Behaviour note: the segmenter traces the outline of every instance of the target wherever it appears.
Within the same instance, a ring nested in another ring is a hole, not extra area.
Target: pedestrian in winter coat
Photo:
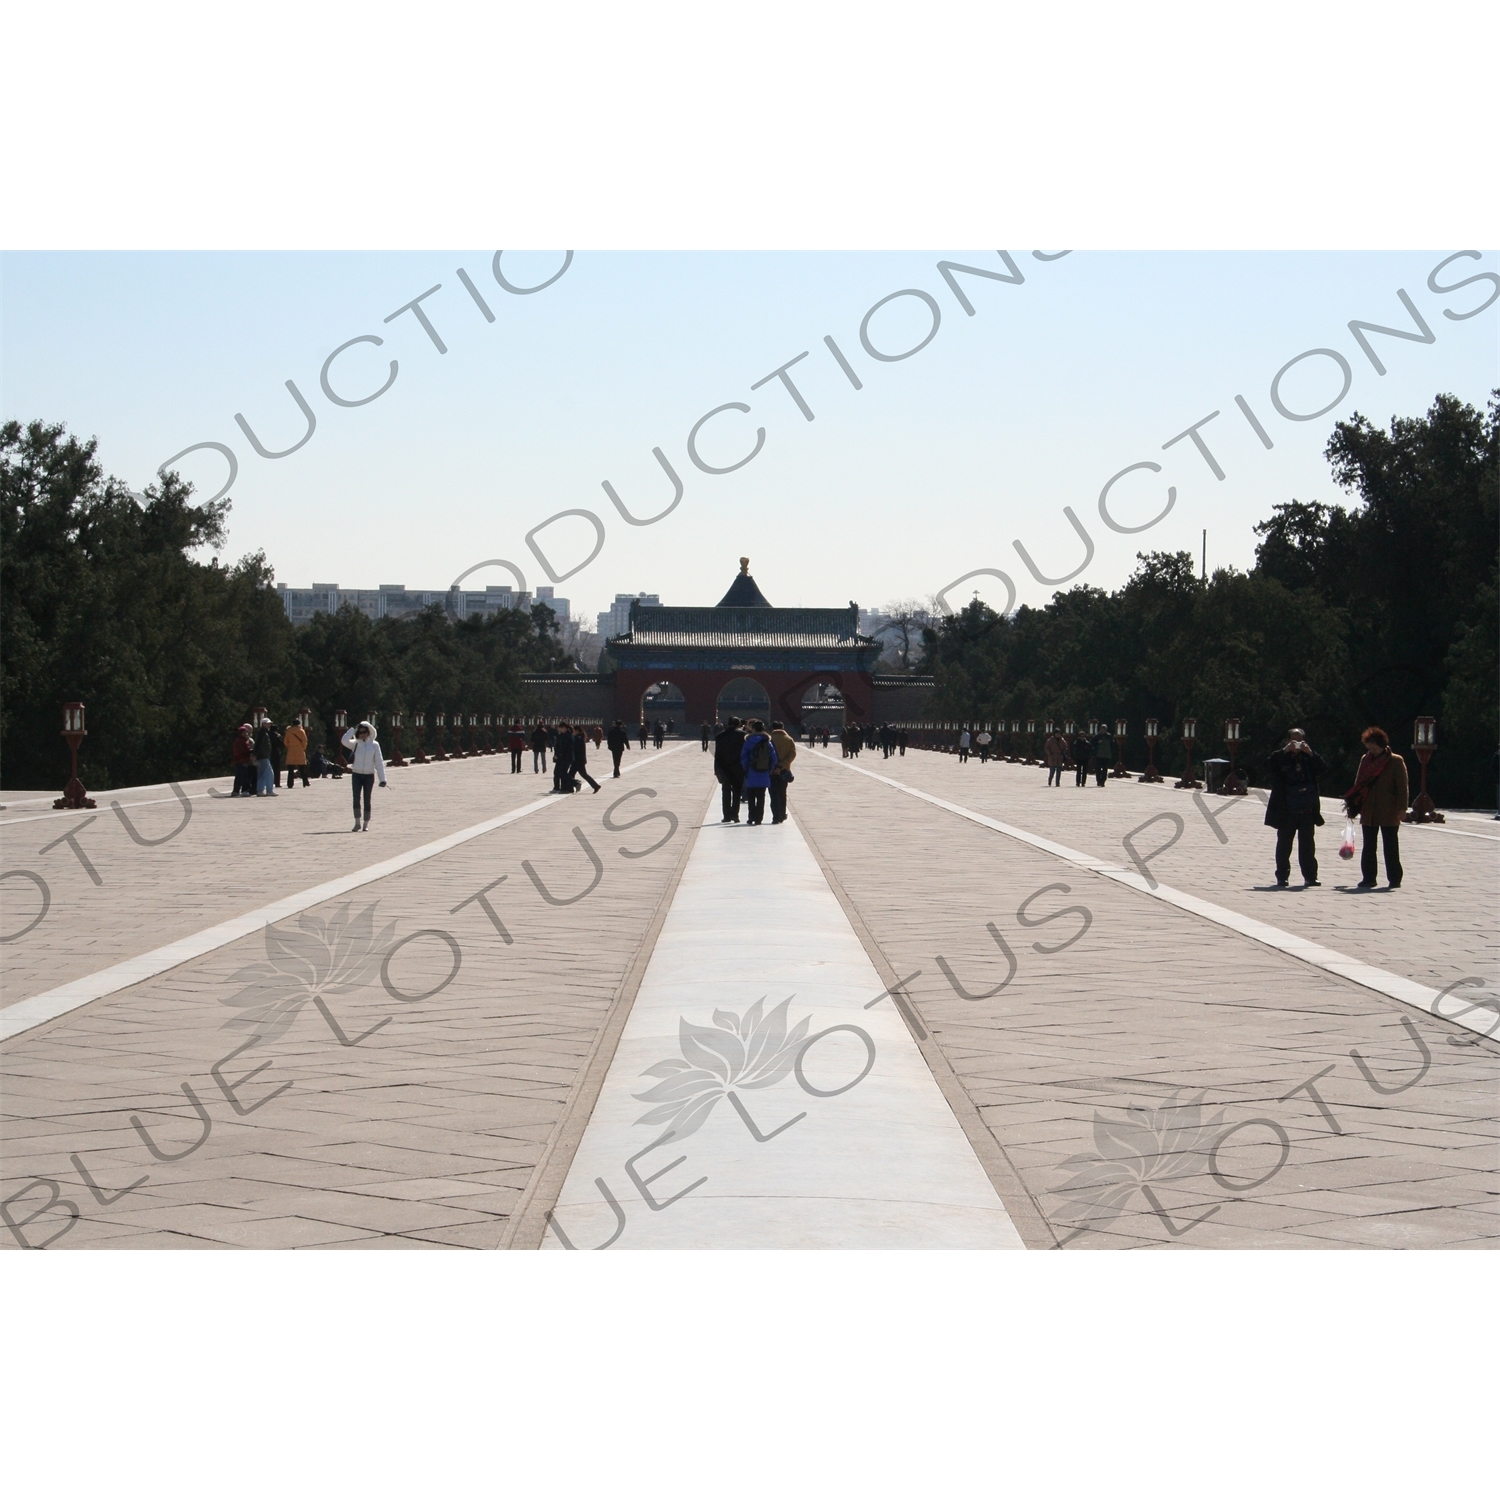
[[[1087,777],[1092,750],[1091,742],[1081,730],[1074,738],[1071,748],[1075,771],[1075,786],[1086,786]]]
[[[766,796],[778,764],[774,743],[766,733],[764,723],[757,719],[750,722],[750,731],[741,747],[740,760],[744,771],[743,788],[748,809],[747,824],[758,825],[763,822]]]
[[[354,813],[354,832],[367,831],[370,821],[372,788],[377,776],[382,789],[387,785],[386,769],[378,739],[369,721],[361,721],[358,725],[347,730],[340,743],[351,755],[352,790]],[[361,797],[363,801],[363,821],[361,821]]]
[[[276,796],[273,759],[273,749],[276,738],[274,728],[269,720],[263,720],[254,732],[254,752],[257,768],[257,777],[255,791],[256,796]]]
[[[575,791],[579,790],[575,777],[580,777],[591,785],[594,793],[599,793],[600,785],[590,774],[587,769],[587,755],[588,735],[582,728],[574,731],[572,747],[571,773],[567,780],[566,790]]]
[[[1101,787],[1105,785],[1109,772],[1115,761],[1117,752],[1114,737],[1105,731],[1101,731],[1093,743],[1093,767],[1096,778],[1096,784]]]
[[[533,773],[545,772],[547,765],[548,737],[545,729],[542,725],[538,724],[533,727],[530,739],[533,756]]]
[[[1061,777],[1066,757],[1066,742],[1062,736],[1054,732],[1046,740],[1044,746],[1044,761],[1048,769],[1048,778],[1047,785],[1061,785]]]
[[[307,762],[307,735],[300,723],[295,720],[287,726],[283,738],[285,752],[286,786],[290,790],[295,776],[300,773],[304,787],[308,785]]]
[[[574,791],[572,762],[574,750],[574,736],[571,726],[561,722],[557,727],[554,746],[553,791],[559,793]]]
[[[1376,848],[1377,837],[1382,846],[1388,883],[1392,890],[1401,887],[1403,871],[1399,855],[1399,826],[1409,806],[1409,781],[1405,761],[1391,751],[1385,730],[1372,726],[1361,735],[1365,751],[1352,786],[1344,799],[1349,816],[1358,816],[1362,827],[1361,880],[1356,888],[1369,889],[1376,884],[1377,859]]]
[[[1299,865],[1306,886],[1319,886],[1314,829],[1323,824],[1317,780],[1327,769],[1321,757],[1312,751],[1301,728],[1290,728],[1286,743],[1268,758],[1267,767],[1272,785],[1264,816],[1265,825],[1276,829],[1275,872],[1277,887],[1285,888],[1289,883],[1291,850],[1295,838]]]
[[[797,747],[781,721],[772,721],[770,735],[778,763],[777,768],[772,774],[769,789],[772,819],[773,825],[786,821],[787,815],[786,801],[788,785],[794,778],[791,771],[791,765],[797,754]]]
[[[507,735],[507,747],[511,760],[511,774],[522,774],[524,753],[527,746],[527,740],[523,727],[519,724],[512,724]]]
[[[714,772],[721,785],[722,822],[739,823],[744,781],[744,769],[740,758],[745,736],[739,718],[731,716],[722,732],[715,739]]]
[[[609,730],[606,739],[613,761],[613,776],[617,779],[621,774],[620,767],[622,757],[629,745],[629,737],[622,720],[616,718]]]
[[[238,727],[231,752],[234,780],[231,796],[251,796],[255,794],[257,766],[253,740],[253,730],[247,722]]]

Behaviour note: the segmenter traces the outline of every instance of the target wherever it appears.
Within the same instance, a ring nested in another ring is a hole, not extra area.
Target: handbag
[[[1355,848],[1355,836],[1357,826],[1353,818],[1346,818],[1340,846],[1338,852],[1341,859],[1348,860],[1354,858]]]

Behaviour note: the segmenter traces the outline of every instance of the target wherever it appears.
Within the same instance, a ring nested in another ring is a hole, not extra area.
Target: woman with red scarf
[[[1385,730],[1372,726],[1361,737],[1366,752],[1360,763],[1354,783],[1346,795],[1345,804],[1349,816],[1358,817],[1362,826],[1361,880],[1357,889],[1372,889],[1376,884],[1376,829],[1383,848],[1384,862],[1390,889],[1399,889],[1403,875],[1399,854],[1399,827],[1409,805],[1409,783],[1405,761],[1391,751]]]

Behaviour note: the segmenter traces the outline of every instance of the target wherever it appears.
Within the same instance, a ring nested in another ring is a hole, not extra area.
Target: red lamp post
[[[497,748],[491,744],[492,737],[491,731],[495,716],[486,713],[483,717],[483,754],[487,755],[497,753]]]
[[[1428,763],[1435,745],[1435,717],[1422,716],[1415,719],[1413,748],[1421,764],[1421,789],[1410,810],[1404,816],[1404,821],[1416,823],[1429,822],[1441,824],[1445,822],[1444,815],[1437,811],[1433,800],[1427,792]]]
[[[1065,749],[1064,769],[1071,770],[1075,768],[1073,757],[1072,745],[1076,732],[1076,721],[1068,720],[1064,723]]]
[[[1241,720],[1237,718],[1226,719],[1225,736],[1230,752],[1230,769],[1222,793],[1226,795],[1247,795],[1247,787],[1237,770],[1237,751],[1241,736]]]
[[[337,750],[341,763],[347,766],[349,762],[343,751],[342,742],[343,735],[348,726],[348,719],[347,710],[339,709],[334,712],[334,726],[337,740],[340,742]]]
[[[478,756],[481,752],[479,747],[478,730],[478,715],[470,713],[468,718],[470,749],[468,753],[470,757]]]
[[[419,711],[414,714],[414,724],[417,734],[417,751],[413,760],[413,764],[427,764],[427,759],[424,752],[425,711]]]
[[[78,776],[78,751],[86,735],[84,706],[80,701],[63,705],[63,724],[62,733],[70,749],[71,773],[62,797],[54,801],[54,809],[93,809],[97,804],[88,795]]]
[[[1020,747],[1018,743],[1022,728],[1021,722],[1012,720],[1010,725],[1011,735],[1011,752],[1008,758],[1011,763],[1020,763]]]
[[[1027,753],[1024,765],[1035,765],[1037,761],[1034,751],[1034,744],[1036,724],[1033,720],[1026,720]]]
[[[1128,722],[1123,718],[1118,718],[1115,722],[1115,733],[1117,744],[1117,762],[1110,774],[1112,778],[1124,778],[1129,779],[1130,775],[1125,766],[1123,752],[1128,730]]]
[[[1183,778],[1173,785],[1180,789],[1200,789],[1202,784],[1193,777],[1193,748],[1196,738],[1197,720],[1192,717],[1185,717],[1183,721],[1182,735],[1186,753],[1186,767]]]
[[[1142,782],[1163,782],[1162,778],[1154,764],[1154,753],[1159,734],[1159,721],[1153,717],[1146,720],[1145,738],[1148,745],[1148,765],[1145,771],[1138,779]]]
[[[434,724],[437,748],[432,759],[436,761],[446,761],[449,757],[445,751],[444,744],[444,732],[446,725],[446,714],[443,710],[435,713],[435,720]]]
[[[394,739],[394,752],[389,764],[393,767],[405,766],[407,762],[401,756],[401,736],[403,724],[403,712],[395,709],[390,716],[391,727]]]

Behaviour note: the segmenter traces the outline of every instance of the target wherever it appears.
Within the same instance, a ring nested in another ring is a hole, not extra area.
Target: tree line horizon
[[[1143,766],[1146,717],[1164,726],[1155,761],[1164,773],[1184,770],[1181,719],[1198,718],[1198,756],[1222,753],[1224,720],[1242,720],[1241,765],[1254,773],[1294,723],[1305,729],[1329,765],[1330,793],[1352,780],[1362,729],[1379,723],[1403,751],[1419,714],[1439,720],[1429,788],[1441,805],[1495,806],[1500,643],[1500,391],[1483,411],[1440,393],[1425,415],[1377,427],[1358,414],[1334,426],[1324,453],[1349,506],[1292,500],[1270,506],[1249,572],[1223,567],[1200,579],[1190,551],[1139,553],[1137,570],[1115,591],[1081,584],[1003,616],[979,599],[941,620],[905,618],[897,669],[934,676],[931,718],[958,721],[1127,719],[1127,761]],[[546,604],[457,621],[436,604],[416,615],[372,620],[349,604],[296,627],[287,619],[263,550],[228,565],[189,554],[223,545],[230,498],[194,505],[191,486],[171,471],[137,500],[62,423],[7,421],[0,433],[0,786],[45,788],[67,779],[59,708],[72,699],[88,704],[84,781],[98,789],[222,774],[235,727],[261,704],[282,724],[305,707],[314,714],[311,742],[334,743],[333,712],[456,712],[521,716],[545,711],[522,675],[578,669]]]

